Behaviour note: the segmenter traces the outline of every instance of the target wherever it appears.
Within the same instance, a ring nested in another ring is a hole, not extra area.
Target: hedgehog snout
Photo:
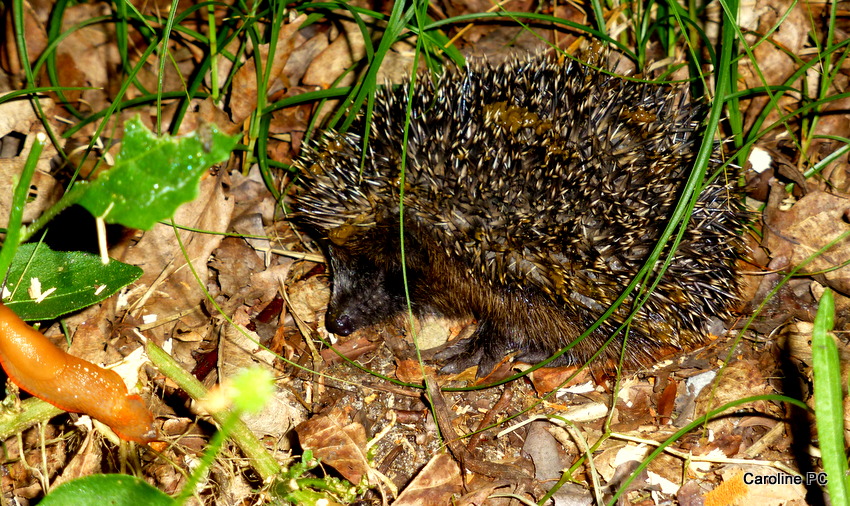
[[[326,314],[325,321],[325,326],[328,331],[339,336],[348,336],[356,330],[355,325],[350,316],[346,314],[334,315],[329,312]]]
[[[360,272],[336,269],[333,291],[325,317],[325,326],[328,331],[340,336],[347,336],[359,329],[387,320],[402,310],[403,297],[395,293],[384,282],[384,277],[379,273],[373,272],[363,277]]]
[[[350,253],[337,247],[329,250],[332,279],[332,292],[325,318],[325,327],[329,332],[342,336],[347,336],[359,329],[387,320],[405,308],[405,298],[396,273],[389,273],[364,256]]]

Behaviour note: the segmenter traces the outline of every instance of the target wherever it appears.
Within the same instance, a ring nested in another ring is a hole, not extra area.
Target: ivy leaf
[[[123,142],[114,166],[90,183],[78,203],[84,207],[95,216],[103,219],[108,223],[116,223],[133,228],[148,230],[160,221],[171,217],[180,205],[197,197],[200,177],[209,167],[228,158],[238,139],[219,132],[215,125],[205,126],[190,134],[180,137],[165,135],[158,137],[148,130],[138,116],[125,123]]]
[[[141,276],[143,272],[141,268],[114,260],[104,265],[97,255],[78,251],[66,252],[51,250],[46,244],[23,244],[17,251],[8,274],[6,288],[11,294],[3,302],[25,321],[53,319],[70,312],[79,310],[102,301]],[[41,299],[30,291],[36,284],[40,287],[34,290],[47,295]]]

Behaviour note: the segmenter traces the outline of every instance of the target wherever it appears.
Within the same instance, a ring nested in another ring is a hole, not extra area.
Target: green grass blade
[[[848,467],[845,455],[844,426],[844,413],[842,395],[841,369],[837,347],[830,332],[834,322],[834,296],[828,288],[821,297],[817,314],[815,318],[812,340],[812,353],[814,381],[814,401],[817,431],[824,469],[828,479],[827,487],[832,504],[850,504],[850,478],[847,473]]]

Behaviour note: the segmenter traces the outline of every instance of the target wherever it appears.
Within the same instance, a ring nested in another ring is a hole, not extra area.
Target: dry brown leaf
[[[812,334],[814,325],[810,322],[793,322],[786,327],[781,337],[784,339],[778,343],[791,359],[801,362],[808,365],[812,365]],[[850,370],[850,348],[844,339],[840,339],[833,335],[839,354],[845,376]]]
[[[302,45],[304,41],[303,37],[299,37],[298,31],[302,24],[307,18],[307,14],[303,13],[296,17],[291,17],[289,21],[281,27],[278,37],[278,41],[276,46],[275,55],[269,75],[273,77],[268,92],[273,93],[276,85],[285,88],[289,88],[292,83],[290,83],[288,77],[284,72],[285,66],[297,43]],[[267,46],[261,46],[261,57],[263,61],[267,60],[268,49]]]
[[[250,285],[246,282],[255,274],[264,270],[263,259],[248,244],[244,239],[235,237],[226,237],[215,251],[209,266],[218,271],[218,283],[223,293],[231,297],[237,294]]]
[[[141,310],[143,314],[153,314],[162,319],[189,309],[197,308],[204,297],[203,292],[191,271],[186,265],[186,260],[175,238],[175,230],[170,226],[158,224],[150,231],[145,232],[141,240],[128,249],[123,261],[144,268],[144,274],[136,284],[154,290]],[[215,178],[207,178],[201,182],[199,195],[197,199],[180,207],[175,215],[174,222],[188,227],[212,231],[224,231],[229,224],[234,204],[225,194],[220,182]],[[203,234],[180,230],[180,237],[202,285],[207,285],[209,274],[207,266],[211,253],[221,242],[223,236],[215,234]],[[201,313],[195,312],[181,318],[181,322],[192,328],[208,325],[209,319]],[[151,331],[161,343],[173,329],[172,325],[155,326]],[[165,277],[154,287],[154,282],[164,273]]]
[[[98,438],[95,438],[93,431],[86,434],[81,446],[77,449],[76,453],[71,459],[51,486],[54,487],[77,478],[86,476],[102,472],[101,466],[103,455],[103,445],[99,444]]]
[[[233,92],[230,96],[230,103],[231,115],[233,122],[239,124],[246,120],[257,107],[257,90],[255,58],[258,57],[264,63],[268,61],[269,45],[265,44],[259,47],[259,55],[246,62],[236,73],[233,80]],[[272,63],[267,92],[273,92],[278,87],[289,88],[290,84],[283,70],[286,63],[295,46],[297,31],[301,24],[306,18],[306,13],[282,25],[275,50],[275,57]]]
[[[222,333],[222,337],[220,345],[221,369],[222,376],[226,378],[235,375],[239,370],[260,364],[265,368],[272,370],[277,359],[275,355],[262,347],[259,343],[260,339],[259,335],[247,329],[251,319],[247,313],[248,308],[244,306],[239,306],[231,317],[234,323],[241,328],[237,328],[227,322]]]
[[[337,342],[332,349],[328,348],[321,350],[320,355],[326,366],[332,364],[345,362],[344,357],[350,360],[355,360],[366,353],[370,353],[376,350],[380,344],[376,342],[368,340],[365,336],[355,334],[344,341]]]
[[[217,105],[210,96],[204,99],[193,99],[185,114],[177,132],[178,135],[184,135],[195,131],[203,125],[215,124],[221,132],[230,135],[234,135],[240,132],[242,125],[230,122],[230,116]],[[180,104],[176,102],[168,105],[164,110],[163,117],[164,121],[170,121]]]
[[[109,303],[89,307],[67,318],[65,323],[73,329],[72,344],[68,350],[71,354],[85,359],[97,364],[111,364],[120,360],[121,356],[113,346],[105,346],[112,335],[113,327],[111,319],[114,319],[114,305]],[[53,343],[64,343],[65,339],[59,327],[55,326],[48,331],[51,336],[55,332],[57,340]],[[64,345],[60,344],[61,348],[65,349]]]
[[[534,465],[535,479],[542,482],[551,480],[551,484],[556,483],[570,463],[570,458],[554,436],[547,429],[552,426],[549,422],[537,421],[531,423],[521,450],[530,457]]]
[[[576,371],[576,366],[562,366],[560,367],[545,367],[532,372],[529,376],[533,383],[535,390],[542,395],[562,386],[563,382]],[[586,369],[569,382],[566,386],[576,385],[587,381],[589,377],[589,371]]]
[[[748,39],[751,44],[762,34],[771,33],[771,39],[777,43],[761,44],[755,48],[753,60],[758,63],[754,65],[750,59],[743,60],[739,70],[743,81],[742,88],[781,85],[798,69],[799,65],[795,58],[807,42],[808,34],[806,20],[808,16],[801,4],[788,0],[770,0],[772,1],[754,3],[748,8],[742,10],[742,25],[753,30]],[[770,97],[764,96],[744,102],[749,105],[745,112],[745,129],[750,127],[768,103]],[[785,105],[793,107],[800,98],[791,94],[784,94],[779,107],[773,108],[767,118],[766,125],[778,119],[777,111],[784,110]],[[779,20],[785,15],[788,9],[792,10],[778,28],[774,29]],[[802,82],[798,81],[791,86],[800,86]],[[715,15],[720,15],[720,10],[714,10]]]
[[[250,294],[259,301],[270,301],[276,296],[285,284],[288,274],[295,261],[291,259],[277,258],[281,262],[277,265],[273,265],[259,272],[252,274],[248,283],[252,290]]]
[[[283,72],[292,84],[302,82],[302,79],[309,66],[322,51],[327,48],[329,44],[328,37],[326,32],[320,32],[300,44],[292,52],[284,67]]]
[[[442,453],[433,457],[408,485],[393,504],[399,506],[431,504],[435,505],[442,504],[451,504],[452,496],[461,492],[463,483],[461,479],[459,466],[449,454]]]
[[[334,468],[346,479],[352,483],[359,483],[362,477],[369,474],[371,468],[366,453],[366,433],[364,427],[359,423],[350,421],[342,411],[333,410],[327,414],[315,416],[295,428],[303,448],[312,450],[315,457],[319,458],[323,463]]]
[[[19,178],[38,132],[44,132],[43,126],[38,120],[31,103],[26,100],[14,100],[0,104],[0,227],[6,227],[15,185]],[[57,201],[61,196],[62,189],[50,174],[50,161],[57,153],[52,144],[48,143],[40,155],[30,186],[30,195],[34,199],[26,203],[23,218],[24,223],[30,222],[42,214],[44,210]],[[47,115],[53,114],[54,105],[51,99],[41,99],[41,105]]]
[[[307,419],[307,411],[294,397],[291,393],[285,390],[278,390],[259,413],[243,416],[242,420],[257,437],[262,438],[268,435],[273,436],[278,443],[278,450],[290,450],[289,438],[285,437],[293,428]]]
[[[413,359],[407,359],[405,360],[399,360],[395,372],[397,378],[401,381],[409,383],[422,383],[423,377],[422,368],[417,360]],[[428,368],[432,370],[434,368]]]
[[[257,104],[256,66],[253,59],[246,62],[235,74],[233,80],[233,89],[236,91],[230,97],[231,122],[238,124],[244,122],[256,108]]]
[[[311,323],[317,321],[318,312],[326,308],[330,298],[330,289],[326,283],[317,276],[313,276],[301,281],[290,284],[287,288],[289,299],[289,311],[306,323]]]
[[[303,84],[317,86],[322,89],[327,89],[355,62],[361,60],[365,54],[365,48],[361,32],[355,23],[341,23],[346,28],[330,44],[315,57],[305,73],[302,80]],[[350,73],[337,84],[341,86],[347,86],[353,84],[356,78],[356,73]]]
[[[26,35],[26,46],[29,62],[35,61],[48,45],[46,27],[51,14],[55,7],[55,3],[49,0],[33,0],[23,3],[23,31]],[[5,43],[0,45],[5,54],[4,63],[8,60],[8,70],[14,74],[22,74],[17,44],[12,43],[13,35],[12,17],[8,8],[8,4],[3,4],[7,7],[4,11],[4,26],[6,30]],[[2,91],[10,91],[9,88]]]
[[[721,484],[704,495],[705,506],[726,506],[738,504],[744,504],[744,500],[748,498],[749,488],[743,481],[743,473],[739,472],[733,476],[724,480]]]
[[[57,48],[57,66],[58,80],[65,86],[95,88],[89,90],[65,91],[65,95],[74,107],[96,111],[103,110],[109,106],[109,85],[121,62],[115,43],[114,25],[110,23],[99,23],[71,32]],[[67,30],[76,24],[92,18],[111,14],[111,9],[106,3],[82,3],[66,8],[63,18],[63,29]],[[82,98],[81,104],[76,102]]]
[[[785,258],[788,267],[797,266],[840,235],[850,231],[850,226],[843,218],[850,209],[850,199],[846,196],[840,196],[818,191],[810,193],[802,198],[788,211],[781,211],[775,202],[785,196],[784,186],[774,183],[771,190],[770,205],[765,214],[765,239],[763,243],[775,258]],[[844,294],[850,294],[850,265],[837,270],[830,270],[850,259],[850,238],[846,238],[807,264],[803,270],[807,272],[826,271],[822,276],[827,285]]]
[[[694,419],[702,416],[709,411],[727,403],[748,397],[775,393],[764,376],[764,372],[757,363],[751,360],[736,360],[723,369],[711,385],[703,389],[696,400]],[[721,417],[709,422],[709,427],[715,431],[717,437],[732,433],[741,421],[740,417]],[[759,413],[773,414],[771,410],[776,407],[765,400],[752,403],[744,404],[737,406],[736,410],[754,410]],[[780,416],[780,412],[775,415]]]
[[[756,479],[768,480],[782,477],[789,478],[787,474],[772,468],[761,466],[731,466],[721,472],[724,482],[718,488],[724,487],[725,483],[730,483],[729,498],[736,495],[733,491],[742,492],[742,487],[746,488],[747,493],[744,500],[737,503],[742,505],[757,504],[761,506],[784,506],[797,504],[801,505],[806,504],[806,491],[803,485],[782,484],[758,485],[751,483]],[[711,504],[729,504],[731,503],[714,502]],[[709,505],[707,493],[705,505]]]

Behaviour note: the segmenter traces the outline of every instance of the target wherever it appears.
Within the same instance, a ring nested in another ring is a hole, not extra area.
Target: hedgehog
[[[301,182],[292,202],[293,217],[322,244],[330,265],[332,293],[324,324],[328,331],[342,336],[407,312],[408,302],[415,315],[437,314],[451,318],[474,318],[477,324],[471,336],[453,343],[437,355],[445,373],[455,373],[477,364],[480,377],[512,353],[515,360],[535,364],[572,345],[550,365],[580,364],[596,354],[629,317],[642,284],[592,334],[576,341],[624,292],[656,245],[686,185],[700,142],[700,123],[705,108],[691,100],[686,88],[629,79],[613,74],[613,52],[596,59],[606,69],[543,55],[519,56],[497,66],[485,60],[445,73],[439,80],[417,79],[409,102],[409,83],[377,90],[367,143],[363,143],[364,120],[361,116],[346,133],[328,130],[315,142],[305,146],[295,163]],[[623,332],[616,335],[620,345],[627,334],[625,355],[629,363],[643,364],[656,360],[661,349],[691,349],[704,341],[711,318],[727,318],[738,295],[735,264],[742,251],[744,220],[737,188],[722,176],[705,183],[665,274]],[[620,357],[620,347],[608,344],[601,357]],[[405,121],[409,121],[406,152],[403,148]],[[714,158],[710,173],[722,167]]]

